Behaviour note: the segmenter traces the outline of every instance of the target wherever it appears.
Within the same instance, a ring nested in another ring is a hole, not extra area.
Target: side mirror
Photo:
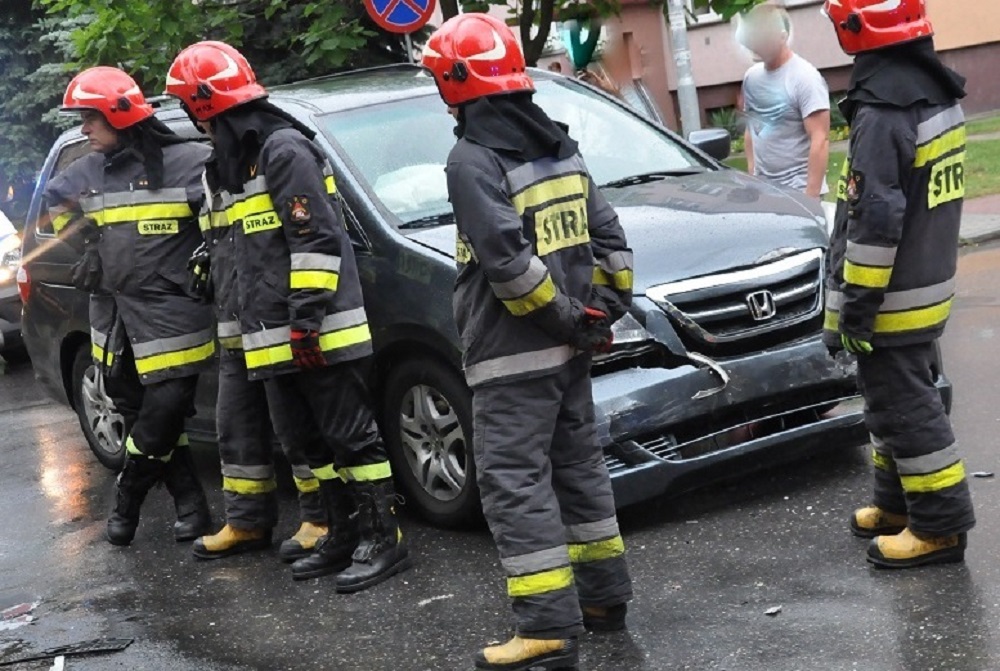
[[[728,131],[723,128],[711,128],[702,130],[693,131],[688,134],[688,141],[695,146],[710,156],[720,161],[724,160],[730,156],[731,150],[731,137]]]

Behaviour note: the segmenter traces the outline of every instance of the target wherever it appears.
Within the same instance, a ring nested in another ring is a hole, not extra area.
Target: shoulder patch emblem
[[[865,179],[864,174],[859,171],[851,170],[847,177],[846,196],[849,201],[856,202],[860,200],[864,193]]]
[[[308,198],[305,196],[293,196],[290,203],[290,216],[293,221],[303,223],[307,222],[311,220],[311,214],[308,207]]]

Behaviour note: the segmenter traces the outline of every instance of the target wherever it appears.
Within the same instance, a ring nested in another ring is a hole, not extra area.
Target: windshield
[[[454,121],[437,95],[414,98],[328,114],[320,119],[323,130],[344,149],[382,203],[404,223],[435,219],[451,212],[444,171],[448,154],[455,143]],[[579,142],[581,152],[596,183],[604,184],[647,173],[681,171],[692,166],[705,167],[693,154],[666,134],[584,87],[563,79],[537,81],[536,101],[553,119],[568,125],[571,136]]]

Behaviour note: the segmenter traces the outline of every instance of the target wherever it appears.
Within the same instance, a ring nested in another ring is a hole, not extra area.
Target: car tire
[[[390,370],[385,386],[383,423],[389,453],[397,483],[421,515],[435,525],[447,528],[466,528],[481,522],[481,510],[472,449],[471,393],[460,375],[451,367],[431,358],[419,358],[406,361]]]
[[[104,389],[90,355],[89,346],[79,347],[75,356],[71,376],[73,403],[82,430],[90,448],[101,464],[115,471],[121,470],[125,461],[125,436],[124,419],[117,413],[113,402]]]

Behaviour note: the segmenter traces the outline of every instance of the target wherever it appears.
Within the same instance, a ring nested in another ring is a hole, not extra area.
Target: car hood
[[[798,251],[827,247],[826,224],[819,204],[810,205],[795,193],[763,182],[734,170],[724,170],[603,191],[617,212],[635,256],[635,292],[640,293],[654,285],[760,264]],[[412,240],[451,257],[455,255],[455,226],[449,225],[407,233]]]

